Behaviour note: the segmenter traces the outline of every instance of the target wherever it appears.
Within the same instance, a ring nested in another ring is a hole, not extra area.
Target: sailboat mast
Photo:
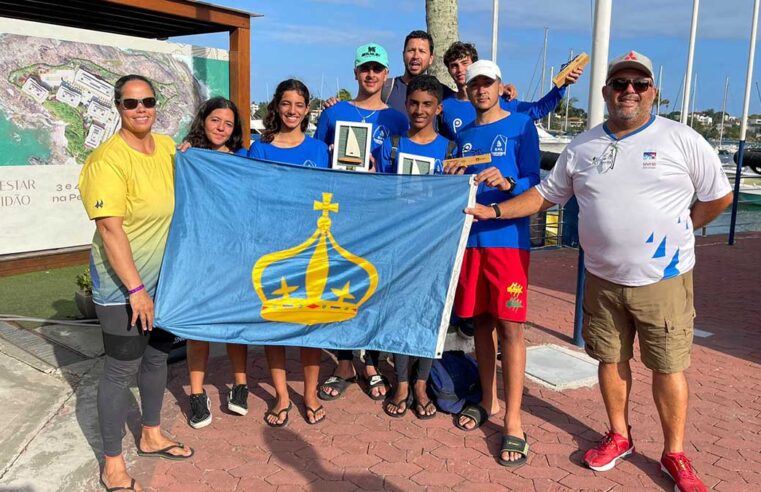
[[[693,6],[688,54],[687,65],[685,75],[685,89],[683,93],[682,112],[680,116],[680,123],[687,124],[687,113],[690,108],[690,92],[692,81],[692,75],[694,52],[697,25],[698,23],[699,0],[693,0]]]
[[[656,115],[659,116],[661,103],[661,99],[663,70],[663,66],[661,64],[659,68],[659,70],[657,94],[658,92],[657,98]]]
[[[722,112],[720,128],[719,142],[718,147],[720,149],[722,148],[723,138],[725,119],[726,107],[728,92],[729,79],[727,76],[725,79],[725,83],[723,99]]]
[[[697,79],[697,73],[695,73],[694,76],[694,81],[692,97],[692,107],[690,117],[690,127],[694,127],[693,123],[694,121],[695,112],[696,106],[696,101]]]
[[[499,0],[493,0],[492,39],[492,52],[491,50],[492,57],[492,61],[497,64],[497,52],[498,30],[498,18],[499,4]]]
[[[564,120],[564,132],[568,132],[568,121],[569,107],[571,99],[570,95],[571,91],[571,85],[566,87],[566,100]],[[570,49],[569,60],[572,60],[574,56],[574,51]]]
[[[545,93],[544,89],[544,85],[546,72],[547,54],[548,36],[548,27],[545,27],[544,30],[543,57],[540,82],[540,97],[543,97]]]
[[[552,116],[554,110],[548,113],[547,126],[547,130],[551,130]],[[554,67],[553,65],[550,69],[550,82],[554,77]]]

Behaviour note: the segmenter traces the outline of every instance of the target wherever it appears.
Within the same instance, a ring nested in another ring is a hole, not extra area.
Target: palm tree
[[[429,70],[430,74],[436,76],[439,80],[448,85],[452,86],[453,84],[442,61],[444,52],[451,44],[459,39],[458,24],[458,9],[457,0],[426,0],[426,17],[427,29],[434,41],[436,60]]]

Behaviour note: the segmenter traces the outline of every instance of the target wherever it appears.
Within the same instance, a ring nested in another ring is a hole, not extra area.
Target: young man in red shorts
[[[462,267],[455,304],[457,317],[475,317],[474,339],[483,395],[480,405],[467,405],[457,417],[456,426],[467,431],[474,430],[499,411],[496,386],[496,363],[497,335],[502,345],[503,377],[506,405],[505,426],[499,460],[504,466],[516,466],[526,462],[528,447],[520,416],[526,353],[523,331],[526,316],[530,238],[528,217],[514,220],[475,222],[472,227]],[[476,198],[477,203],[489,206],[518,195],[539,182],[539,151],[537,131],[530,117],[524,114],[507,112],[499,104],[502,89],[501,74],[497,65],[487,60],[480,60],[468,66],[466,76],[467,94],[476,111],[476,120],[457,132],[458,153],[463,157],[490,154],[492,162],[460,168],[448,168],[446,172],[476,174],[479,185]]]

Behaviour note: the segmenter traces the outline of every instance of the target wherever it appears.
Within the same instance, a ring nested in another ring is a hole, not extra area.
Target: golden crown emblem
[[[378,282],[377,270],[369,261],[353,254],[340,246],[332,235],[330,213],[339,213],[339,203],[331,203],[333,193],[322,193],[322,201],[314,201],[313,210],[322,212],[315,231],[306,241],[292,248],[267,254],[258,259],[252,271],[253,286],[262,303],[261,317],[269,321],[308,324],[338,322],[355,318],[359,308],[375,293]],[[355,279],[357,269],[363,270],[369,285],[365,286],[363,281],[357,289],[348,280],[339,288],[331,288],[326,292],[329,282],[336,283],[334,278],[347,274]],[[274,265],[278,270],[288,272],[289,278],[281,275],[278,283],[268,273]],[[263,277],[268,278],[267,287],[263,283]],[[355,300],[363,290],[362,296]],[[269,292],[264,291],[274,288]]]

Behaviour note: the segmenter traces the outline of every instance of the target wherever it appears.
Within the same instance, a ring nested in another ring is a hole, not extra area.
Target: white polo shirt
[[[688,272],[694,265],[694,235],[690,215],[690,206],[696,193],[699,201],[711,201],[724,196],[732,191],[717,154],[703,137],[687,126],[665,118],[653,116],[646,125],[619,140],[602,124],[576,137],[564,150],[551,173],[536,188],[547,201],[563,204],[575,194],[579,204],[579,239],[584,250],[587,270],[597,276],[620,285],[635,286],[647,285]]]

